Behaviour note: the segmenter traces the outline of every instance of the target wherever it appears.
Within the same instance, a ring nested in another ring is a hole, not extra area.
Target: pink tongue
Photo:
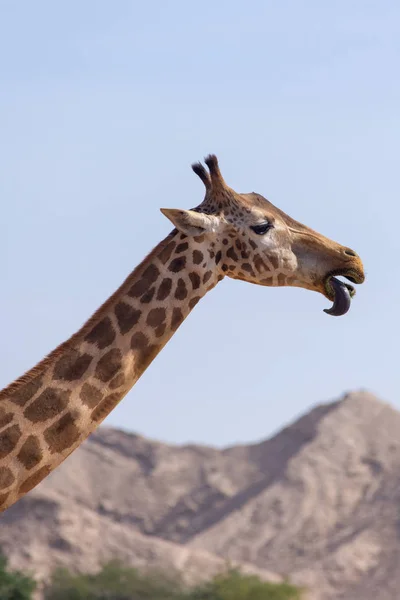
[[[341,316],[347,313],[350,307],[351,303],[351,298],[350,293],[348,289],[344,283],[337,279],[333,277],[331,280],[331,284],[335,292],[335,296],[333,304],[330,309],[324,309],[324,312],[332,316]]]

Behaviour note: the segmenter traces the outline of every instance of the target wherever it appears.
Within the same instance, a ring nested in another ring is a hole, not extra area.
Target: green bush
[[[282,583],[278,584],[269,582],[264,582],[257,577],[252,575],[245,575],[236,570],[230,570],[228,573],[216,576],[212,581],[197,587],[188,595],[188,600],[300,600],[300,590],[288,583]]]
[[[34,591],[36,587],[35,581],[30,576],[19,571],[11,571],[7,570],[7,558],[0,553],[0,596],[1,600],[31,600]]]
[[[236,570],[231,570],[226,573],[217,576],[209,582],[190,589],[184,589],[179,577],[175,573],[168,577],[164,574],[154,572],[150,574],[144,574],[131,567],[126,567],[114,561],[105,565],[97,574],[91,575],[86,574],[74,575],[64,568],[56,570],[45,591],[45,600],[300,600],[300,590],[287,583],[278,584],[261,581],[257,576],[244,575]]]
[[[171,579],[160,573],[149,575],[142,574],[134,568],[121,565],[118,561],[112,561],[104,566],[96,575],[84,574],[74,575],[65,569],[59,569],[55,571],[45,591],[45,600],[176,600],[182,598],[182,591],[178,577]]]

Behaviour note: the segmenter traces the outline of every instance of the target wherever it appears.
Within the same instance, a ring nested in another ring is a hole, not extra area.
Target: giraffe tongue
[[[329,309],[324,309],[324,312],[330,315],[335,316],[340,316],[346,314],[350,308],[351,300],[350,292],[347,286],[341,281],[333,277],[332,277],[330,281],[335,293],[334,301],[332,307]]]

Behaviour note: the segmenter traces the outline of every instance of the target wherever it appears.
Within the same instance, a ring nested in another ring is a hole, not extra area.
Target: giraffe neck
[[[219,259],[204,235],[189,239],[175,230],[161,242],[82,328],[30,371],[0,392],[0,510],[4,510],[33,488],[87,438],[134,385],[200,299],[221,279],[217,265]]]

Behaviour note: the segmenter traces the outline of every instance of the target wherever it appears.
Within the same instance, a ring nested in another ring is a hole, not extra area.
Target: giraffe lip
[[[347,287],[352,299],[355,295],[356,291],[353,286],[336,279],[339,276],[345,277],[349,281],[354,284],[359,284],[363,283],[365,278],[364,273],[355,269],[339,269],[332,271],[324,278],[324,283],[325,294],[329,300],[334,300],[336,294],[337,282],[338,282]]]

